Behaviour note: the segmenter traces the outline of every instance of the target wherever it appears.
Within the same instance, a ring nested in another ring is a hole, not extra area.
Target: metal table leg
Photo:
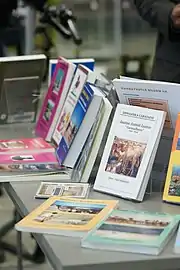
[[[22,243],[22,232],[18,231],[17,232],[17,269],[19,270],[23,270],[23,258]],[[18,213],[16,216],[17,223],[20,219],[20,215]]]

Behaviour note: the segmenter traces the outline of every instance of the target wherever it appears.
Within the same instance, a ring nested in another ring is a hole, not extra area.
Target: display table
[[[171,241],[160,256],[151,256],[118,252],[113,252],[85,249],[80,247],[80,240],[77,238],[72,238],[41,234],[35,234],[34,236],[53,268],[57,270],[65,269],[70,270],[110,270],[133,270],[162,270],[171,270],[180,268],[180,255],[173,253],[173,248],[175,236]],[[34,196],[39,184],[38,182],[30,183],[29,182],[23,183],[17,183],[5,183],[4,186],[9,196],[14,203],[22,218],[44,201],[35,199]],[[161,197],[159,193],[154,193],[142,203],[135,203],[123,200],[120,200],[119,208],[133,210],[165,212],[173,214],[180,214],[180,206],[166,204],[161,202]],[[88,197],[98,199],[113,199],[115,198],[92,191]]]

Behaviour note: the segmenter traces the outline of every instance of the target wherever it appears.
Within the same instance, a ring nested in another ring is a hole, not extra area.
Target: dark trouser
[[[151,77],[152,80],[163,81],[169,82],[180,83],[180,62],[179,64],[175,63],[165,60],[161,59],[157,59],[155,58],[152,70]]]

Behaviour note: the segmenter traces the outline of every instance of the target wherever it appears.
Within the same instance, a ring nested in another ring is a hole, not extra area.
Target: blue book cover
[[[76,65],[80,64],[88,68],[93,71],[94,71],[95,61],[94,59],[87,59],[87,61],[83,61],[86,59],[82,59],[82,62],[81,59],[73,59],[72,62]],[[50,63],[51,67],[50,66],[51,70],[51,74],[50,72],[51,76],[51,80],[52,79],[54,71],[55,71],[56,63]]]
[[[86,84],[83,89],[79,99],[76,105],[72,114],[71,119],[65,131],[56,151],[57,157],[60,164],[62,164],[66,157],[68,153],[70,147],[78,131],[85,116],[89,106],[92,100],[94,93],[92,89],[89,84]]]

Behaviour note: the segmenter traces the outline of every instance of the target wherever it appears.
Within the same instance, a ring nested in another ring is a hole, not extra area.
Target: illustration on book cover
[[[122,139],[116,136],[114,138],[110,153],[105,170],[105,171],[117,174],[120,174],[134,178],[136,178],[142,159],[143,155],[145,151],[146,147],[147,144],[129,140]]]

